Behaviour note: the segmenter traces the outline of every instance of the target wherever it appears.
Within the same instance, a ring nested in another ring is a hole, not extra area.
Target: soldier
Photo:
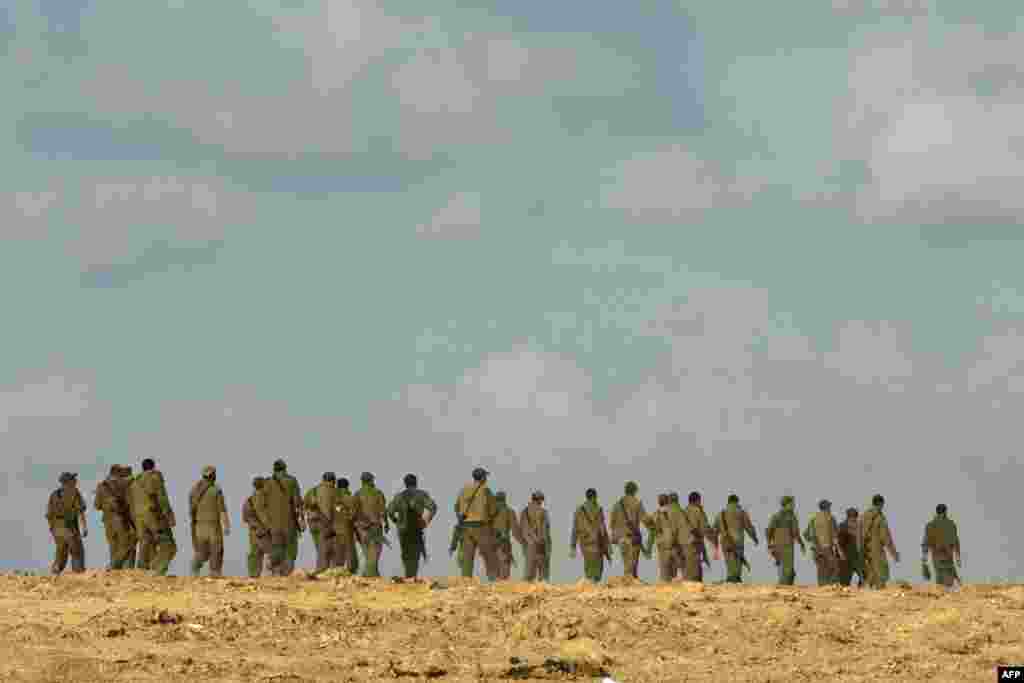
[[[109,570],[119,570],[133,567],[129,562],[132,557],[136,540],[127,497],[127,486],[129,482],[124,475],[124,468],[120,465],[111,465],[108,478],[101,482],[97,487],[94,500],[94,508],[101,512],[110,555]]]
[[[461,543],[462,563],[462,577],[473,577],[476,557],[478,550],[483,559],[488,580],[494,582],[497,577],[496,542],[492,523],[497,511],[496,499],[487,484],[488,472],[478,466],[472,472],[473,482],[464,486],[454,505],[457,521],[453,542],[448,550],[452,555]]]
[[[716,541],[714,534],[702,505],[700,493],[695,491],[689,494],[688,500],[689,504],[684,511],[690,530],[690,542],[684,547],[686,560],[685,580],[703,582],[703,565],[710,567],[705,540]]]
[[[525,544],[516,514],[507,503],[506,491],[499,491],[495,494],[496,512],[492,522],[495,536],[496,546],[497,580],[509,580],[511,576],[511,568],[515,563],[512,545],[513,538],[521,544]]]
[[[336,491],[336,476],[334,472],[324,472],[321,483],[305,495],[304,505],[307,516],[307,523],[316,546],[317,551],[315,573],[321,573],[331,567],[336,553],[336,530],[335,519],[337,512]]]
[[[347,568],[351,575],[357,575],[359,568],[359,564],[356,544],[354,523],[356,516],[356,503],[355,498],[349,490],[349,479],[341,477],[336,480],[336,495],[335,500],[336,512],[334,520],[335,530],[333,566]]]
[[[603,509],[598,503],[596,489],[590,488],[585,491],[585,502],[576,509],[570,539],[570,559],[575,559],[578,544],[583,554],[585,578],[595,583],[600,582],[603,576],[605,558],[611,563],[610,540]]]
[[[191,571],[192,576],[198,576],[204,564],[209,560],[210,566],[210,575],[214,577],[222,576],[224,553],[224,537],[230,535],[230,523],[222,489],[216,483],[216,469],[212,466],[205,466],[201,473],[202,478],[193,486],[189,497],[193,552]]]
[[[289,497],[290,518],[287,535],[286,554],[286,570],[289,575],[294,569],[298,554],[298,548],[300,536],[306,529],[303,512],[303,504],[300,485],[296,478],[287,472],[287,464],[281,459],[277,459],[273,466],[275,478],[280,480],[285,487]]]
[[[242,518],[244,523],[249,526],[249,552],[247,557],[248,575],[252,578],[258,578],[262,573],[265,559],[271,555],[271,534],[268,522],[265,518],[261,519],[260,514],[266,515],[266,507],[261,498],[261,490],[266,480],[262,477],[255,477],[253,481],[253,493],[245,501],[242,508]]]
[[[716,517],[713,527],[720,544],[726,565],[727,573],[726,582],[735,583],[742,583],[742,570],[745,565],[749,571],[750,567],[745,556],[745,535],[749,535],[755,545],[759,544],[757,533],[747,511],[740,506],[738,494],[733,493],[728,496],[727,505]]]
[[[611,539],[613,544],[618,544],[621,550],[624,566],[624,576],[638,577],[638,565],[640,553],[643,548],[643,540],[640,526],[647,513],[644,508],[642,501],[637,498],[638,486],[634,481],[626,482],[624,489],[625,495],[614,505],[611,516]]]
[[[831,511],[831,502],[823,499],[819,504],[819,511],[809,520],[803,536],[811,545],[817,571],[818,586],[824,586],[838,583],[838,564],[841,553],[838,537],[838,527]]]
[[[270,532],[270,552],[269,569],[273,576],[288,576],[292,570],[289,559],[289,542],[291,531],[295,526],[295,496],[288,477],[283,467],[284,462],[278,461],[274,463],[274,474],[265,480],[257,501],[263,509],[257,508],[257,513]]]
[[[954,521],[947,516],[947,507],[944,503],[936,506],[936,515],[925,527],[922,543],[922,563],[926,579],[930,578],[927,568],[928,556],[930,551],[935,573],[935,582],[948,588],[953,587],[954,583],[960,581],[957,570],[961,565],[960,544],[957,527]]]
[[[151,539],[143,535],[142,531],[144,518],[149,506],[148,498],[142,485],[142,472],[129,479],[127,490],[127,495],[135,532],[137,547],[135,568],[148,571],[151,567],[154,548]]]
[[[69,553],[72,561],[72,572],[80,573],[85,571],[85,555],[82,541],[88,534],[88,527],[85,515],[86,506],[77,487],[77,474],[65,472],[59,476],[60,487],[49,496],[46,515],[50,531],[56,546],[55,559],[51,567],[51,573],[56,576],[63,572],[67,565]]]
[[[545,559],[550,537],[550,527],[548,514],[544,507],[544,493],[536,490],[531,496],[531,501],[521,511],[519,522],[523,537],[526,557],[524,571],[524,580],[531,582],[544,579],[545,569]]]
[[[162,473],[155,468],[155,462],[148,457],[142,463],[143,471],[138,483],[145,498],[145,504],[141,517],[141,524],[136,523],[138,532],[153,550],[153,554],[150,569],[162,577],[167,574],[170,565],[178,552],[172,529],[176,526],[176,519],[167,494],[165,482]]]
[[[782,508],[772,516],[765,533],[769,551],[775,559],[779,574],[779,585],[793,585],[795,580],[794,553],[794,543],[798,542],[801,548],[801,553],[806,555],[806,548],[800,534],[800,528],[795,509],[793,496],[783,496],[780,502]]]
[[[669,495],[664,493],[657,496],[658,508],[653,514],[646,515],[644,522],[649,531],[647,554],[651,554],[651,545],[657,545],[658,568],[660,581],[671,582],[675,577],[680,558],[679,547],[689,539],[679,539],[680,531],[679,518],[671,506],[671,499]]]
[[[118,480],[120,485],[123,504],[123,517],[129,533],[124,539],[127,549],[122,569],[136,569],[137,559],[138,535],[134,524],[135,517],[132,511],[131,498],[131,484],[134,479],[133,468],[129,465],[121,465]]]
[[[416,475],[408,474],[402,479],[406,490],[393,497],[387,509],[387,516],[395,526],[400,544],[402,562],[406,578],[417,578],[420,558],[427,559],[424,531],[437,513],[437,505],[427,492],[419,489]]]
[[[886,556],[886,549],[890,552],[895,562],[900,562],[900,556],[895,546],[887,520],[883,512],[884,498],[880,495],[875,495],[872,500],[872,506],[861,515],[858,546],[861,551],[866,583],[873,588],[884,588],[890,577],[889,566]]]
[[[863,570],[859,551],[857,546],[858,540],[859,514],[857,509],[851,507],[846,510],[846,519],[839,524],[837,537],[841,552],[838,571],[840,584],[844,586],[850,586],[855,572],[858,577],[858,587],[863,586]]]
[[[384,544],[389,545],[386,536],[391,528],[386,514],[387,504],[385,496],[375,485],[375,479],[373,473],[365,472],[361,476],[362,487],[354,496],[356,505],[355,531],[359,541],[363,547],[366,561],[363,577],[379,577],[379,560]]]

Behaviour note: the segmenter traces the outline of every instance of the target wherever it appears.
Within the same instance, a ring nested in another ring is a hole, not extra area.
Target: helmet
[[[336,476],[334,472],[325,472],[322,476],[323,481],[332,483],[336,481]]]
[[[349,481],[346,477],[341,477],[336,480],[336,488],[340,488],[347,489],[349,486]]]
[[[938,504],[936,507],[936,513],[939,515],[945,515],[948,509],[946,504]]]
[[[273,464],[273,470],[276,472],[281,471],[285,471],[287,468],[285,461],[282,459],[277,459]]]
[[[155,469],[155,461],[151,458],[145,458],[141,463],[141,467],[143,471],[149,471]]]
[[[597,492],[595,488],[588,488],[585,493],[585,497],[588,499],[596,499],[597,495]]]
[[[831,509],[831,505],[832,505],[831,501],[827,500],[828,499],[824,499],[819,502],[819,510],[825,511]]]
[[[694,504],[700,504],[701,500],[700,492],[694,491],[689,494],[688,498],[688,502]]]
[[[403,482],[406,487],[416,487],[418,482],[416,475],[409,473],[403,478]]]
[[[77,473],[63,472],[59,477],[59,483],[62,484],[73,482],[77,480]]]
[[[369,483],[374,481],[374,475],[369,472],[363,472],[361,475],[361,481],[365,483]]]
[[[482,481],[486,479],[489,474],[486,470],[480,467],[478,467],[473,470],[472,475],[473,479],[477,481]]]
[[[216,473],[216,468],[208,465],[203,468],[201,473],[204,478],[208,478],[214,476]]]

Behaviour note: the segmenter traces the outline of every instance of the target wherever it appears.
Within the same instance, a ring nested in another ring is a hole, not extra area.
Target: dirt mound
[[[311,681],[444,680],[594,680],[606,676],[621,682],[688,680],[909,680],[990,681],[996,664],[1024,662],[1024,586],[970,586],[953,594],[931,586],[897,586],[881,591],[835,588],[711,585],[677,582],[661,586],[618,577],[601,586],[584,581],[570,585],[508,583],[487,586],[474,579],[369,580],[338,572],[256,580],[159,578],[140,572],[53,577],[0,575],[0,681]]]

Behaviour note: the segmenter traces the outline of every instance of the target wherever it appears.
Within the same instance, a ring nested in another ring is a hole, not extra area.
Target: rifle
[[[466,516],[457,512],[457,522],[453,531],[452,540],[449,549],[450,556],[454,554],[461,542]],[[467,510],[470,508],[476,496],[485,483],[480,481],[466,505]]]

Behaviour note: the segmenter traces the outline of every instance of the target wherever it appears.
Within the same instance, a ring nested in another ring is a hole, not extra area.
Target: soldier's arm
[[[755,544],[759,546],[759,542],[756,530],[748,513],[744,510],[742,514],[744,531],[748,534]]]
[[[220,515],[222,528],[224,535],[230,535],[231,527],[230,519],[228,514],[225,497],[222,489],[219,489],[218,494],[220,510]]]
[[[78,515],[82,536],[84,537],[88,536],[88,525],[86,515],[86,511],[87,507],[80,493],[78,495]]]
[[[434,499],[429,494],[424,493],[425,500],[424,503],[424,509],[422,518],[424,527],[428,527],[437,514],[438,507]]]
[[[574,515],[569,541],[570,553],[571,557],[575,555],[578,543],[578,535],[577,526],[580,514],[579,508]]]

